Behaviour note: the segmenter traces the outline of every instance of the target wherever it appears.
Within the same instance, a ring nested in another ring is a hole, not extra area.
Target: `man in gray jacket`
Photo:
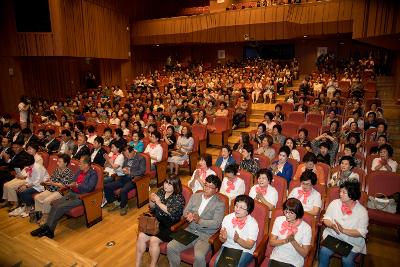
[[[123,167],[122,169],[125,175],[123,176],[119,176],[119,179],[104,185],[104,191],[107,202],[111,204],[111,207],[109,207],[108,211],[112,211],[116,209],[120,208],[120,215],[123,216],[127,214],[127,208],[128,194],[131,190],[135,188],[135,183],[131,180],[135,177],[142,176],[146,173],[146,163],[145,158],[135,151],[132,146],[128,146],[123,149],[124,161]],[[114,190],[121,188],[120,194],[120,198],[121,202],[116,201]]]
[[[184,216],[189,223],[189,225],[186,230],[199,236],[199,237],[186,246],[175,240],[168,243],[167,250],[167,254],[170,266],[173,267],[179,267],[181,262],[180,253],[185,250],[192,247],[194,248],[194,255],[195,257],[193,267],[202,267],[206,266],[206,261],[205,257],[211,248],[208,242],[209,237],[215,233],[220,227],[225,214],[225,206],[224,202],[220,200],[216,194],[220,188],[221,184],[221,180],[216,175],[209,175],[206,179],[203,187],[204,191],[193,194],[190,199],[184,211]]]

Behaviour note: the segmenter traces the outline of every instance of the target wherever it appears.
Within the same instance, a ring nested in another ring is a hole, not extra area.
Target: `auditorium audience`
[[[206,180],[206,178],[210,175],[216,175],[216,173],[210,168],[212,165],[212,156],[208,154],[204,155],[206,156],[200,156],[198,161],[197,168],[193,173],[191,178],[188,183],[188,185],[192,190],[193,193],[196,193],[198,191],[203,190],[204,184]]]
[[[224,173],[227,166],[233,164],[237,163],[236,162],[232,155],[232,151],[229,145],[226,145],[222,147],[220,154],[216,161],[215,166],[219,167],[222,171],[222,173]]]
[[[250,190],[249,196],[258,201],[259,201],[264,204],[271,210],[275,208],[278,200],[278,193],[276,189],[271,185],[273,179],[273,175],[270,169],[260,169],[257,174],[257,184],[253,185],[251,189]]]
[[[278,160],[272,162],[270,169],[271,169],[273,174],[281,177],[285,179],[288,183],[291,181],[293,173],[293,167],[291,163],[288,160],[290,153],[290,148],[286,146],[284,146],[279,149]]]
[[[233,164],[229,165],[225,168],[224,177],[221,184],[220,193],[226,195],[229,200],[229,204],[235,198],[239,195],[244,194],[246,189],[245,186],[244,180],[238,177],[237,178],[238,169],[238,165],[236,164]]]

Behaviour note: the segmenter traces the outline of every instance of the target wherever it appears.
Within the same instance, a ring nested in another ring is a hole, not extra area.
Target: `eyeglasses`
[[[301,185],[306,186],[312,186],[312,183],[308,182],[301,182]]]
[[[285,211],[284,209],[284,214],[287,215],[294,215],[296,214],[292,211],[287,209]]]
[[[241,206],[237,204],[236,203],[235,208],[237,208],[242,210],[246,210],[247,212],[247,206],[246,208]]]

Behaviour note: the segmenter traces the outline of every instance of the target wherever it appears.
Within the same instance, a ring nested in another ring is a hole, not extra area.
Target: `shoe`
[[[9,212],[9,216],[15,217],[16,216],[20,216],[22,212],[23,214],[24,210],[24,207],[19,207],[13,210],[14,211]]]
[[[113,211],[119,208],[119,203],[116,201],[110,204],[111,205],[108,209],[109,212]]]
[[[18,208],[20,207],[17,205],[12,205],[12,206],[8,208],[7,212],[9,213],[13,211]]]
[[[106,204],[107,206],[107,202],[108,203],[106,198],[103,198],[101,205],[101,208],[103,208]]]
[[[3,208],[8,207],[12,204],[11,203],[7,201],[3,201],[5,202],[0,203],[0,209]]]
[[[128,211],[128,207],[126,206],[120,209],[120,214],[121,216],[125,216],[126,215]]]
[[[35,230],[31,231],[31,236],[38,236],[40,233],[45,231],[46,229],[45,225],[41,226]]]
[[[55,238],[54,237],[54,232],[50,229],[48,225],[45,224],[43,227],[45,229],[39,233],[38,236],[38,237],[42,237],[45,236],[51,239]]]

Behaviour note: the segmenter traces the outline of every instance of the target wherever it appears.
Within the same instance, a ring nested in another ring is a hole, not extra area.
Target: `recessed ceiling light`
[[[155,45],[158,47],[159,47],[159,44]]]
[[[306,38],[309,36],[305,35],[302,37]]]

